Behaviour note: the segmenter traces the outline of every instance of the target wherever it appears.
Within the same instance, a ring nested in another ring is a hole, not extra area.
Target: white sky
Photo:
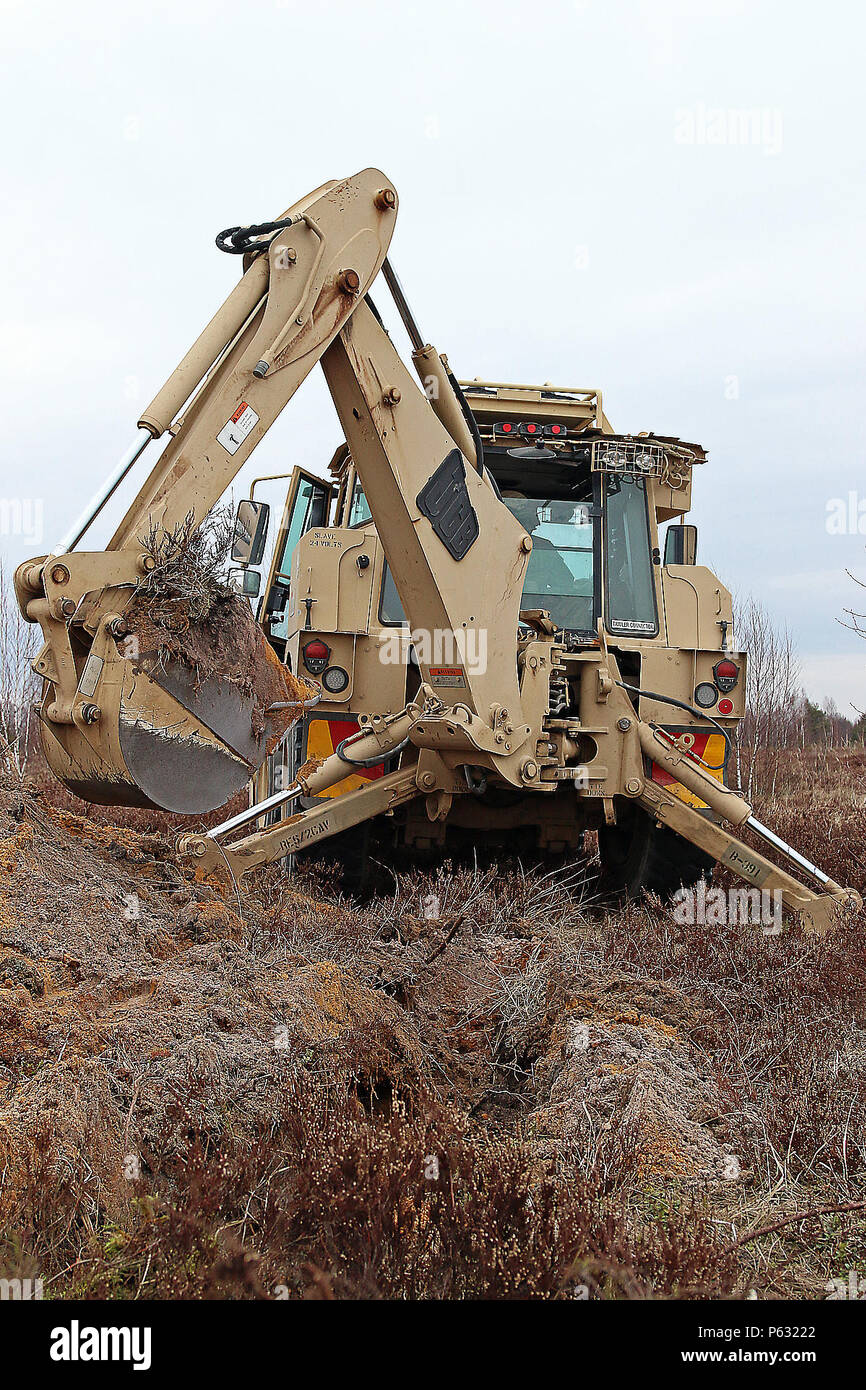
[[[774,0],[611,0],[318,3],[65,3],[1,2],[0,111],[4,141],[0,268],[3,496],[42,504],[46,549],[59,537],[129,442],[140,412],[232,286],[239,265],[212,245],[221,227],[269,218],[322,181],[377,164],[396,182],[402,203],[391,255],[423,330],[461,375],[602,388],[607,412],[618,430],[653,429],[703,443],[711,456],[694,489],[701,555],[736,592],[753,591],[794,632],[810,694],[866,704],[866,645],[835,623],[845,606],[866,607],[845,567],[866,578],[866,474],[860,424],[864,338],[864,11],[854,4]],[[320,373],[306,383],[255,455],[244,477],[302,463],[320,471],[340,436]],[[827,505],[854,492],[864,532],[827,533]],[[41,549],[25,535],[0,537],[13,563]]]

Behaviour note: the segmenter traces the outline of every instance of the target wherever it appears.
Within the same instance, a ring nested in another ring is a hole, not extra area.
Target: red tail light
[[[718,662],[713,669],[714,679],[719,691],[728,692],[735,687],[739,678],[739,669],[735,663],[727,658]]]
[[[534,436],[541,433],[541,426],[535,422],[524,422],[519,425],[520,432],[526,436]]]
[[[330,655],[330,649],[321,639],[313,639],[303,647],[302,652],[305,666],[314,674],[320,674],[327,665]]]
[[[566,426],[558,423],[550,424],[544,426],[544,434],[549,437],[553,437],[557,438],[566,436],[568,431]]]
[[[516,429],[512,422],[499,422],[494,424],[494,433],[509,434],[516,432]]]

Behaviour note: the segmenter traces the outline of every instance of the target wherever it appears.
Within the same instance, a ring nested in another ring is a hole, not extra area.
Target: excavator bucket
[[[120,703],[119,744],[126,771],[148,804],[176,813],[204,812],[223,805],[246,784],[264,759],[264,739],[254,737],[251,730],[251,702],[215,677],[195,691],[188,671],[177,663],[169,663],[158,682],[141,672],[133,673]]]
[[[247,680],[241,683],[218,673],[199,678],[194,668],[181,659],[162,660],[154,653],[141,653],[137,661],[131,662],[121,695],[119,715],[119,748],[133,782],[152,805],[179,813],[203,812],[221,806],[244,787],[300,712],[311,691],[300,686],[281,664],[258,628],[256,645],[249,659]],[[266,713],[272,704],[289,704],[289,709]]]
[[[73,794],[90,801],[150,807],[179,814],[201,814],[220,807],[242,790],[314,694],[281,664],[247,609],[247,621],[239,603],[224,641],[238,642],[218,672],[191,658],[203,656],[201,634],[188,628],[168,650],[125,627],[98,635],[84,666],[78,688],[85,700],[77,705],[71,722],[41,719],[43,749],[51,769]],[[218,653],[210,651],[212,666]],[[98,693],[98,706],[90,696]]]

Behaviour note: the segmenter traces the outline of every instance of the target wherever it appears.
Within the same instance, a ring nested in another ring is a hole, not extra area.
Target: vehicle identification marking
[[[290,853],[308,841],[326,833],[330,826],[330,818],[326,817],[321,820],[302,828],[279,842],[280,850],[285,853]]]
[[[446,688],[466,688],[465,674],[462,667],[432,666],[429,668],[431,685]]]
[[[252,408],[243,400],[215,438],[230,455],[234,455],[241,446],[260,418]]]
[[[92,653],[88,657],[78,687],[78,693],[86,698],[93,697],[103,666],[103,659]]]
[[[737,846],[731,845],[725,851],[722,857],[722,861],[730,866],[741,875],[757,885],[761,884],[768,877],[769,869],[757,863]]]

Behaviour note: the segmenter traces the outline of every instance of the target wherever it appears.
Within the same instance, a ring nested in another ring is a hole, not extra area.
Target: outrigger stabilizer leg
[[[182,835],[177,851],[208,872],[226,863],[237,877],[261,865],[279,859],[425,794],[425,787],[415,762],[352,791],[296,814],[227,846],[220,843],[224,836],[301,797],[313,797],[342,780],[350,766],[362,766],[398,753],[409,742],[415,722],[430,712],[428,690],[425,705],[411,704],[397,716],[365,718],[359,734],[324,761],[303,767],[292,785],[201,835]],[[660,727],[635,717],[633,725],[643,754],[662,768],[732,826],[751,830],[821,886],[821,891],[810,889],[778,865],[743,843],[731,831],[691,806],[658,783],[645,777],[636,799],[650,815],[714,858],[756,889],[780,894],[783,907],[812,931],[824,931],[846,912],[863,906],[859,894],[841,886],[754,817],[750,806],[743,798],[714,779]],[[636,714],[624,692],[619,698]]]
[[[300,770],[291,786],[278,792],[202,834],[182,834],[176,846],[180,856],[193,859],[201,870],[210,871],[224,864],[238,877],[261,865],[286,856],[378,815],[386,814],[422,793],[416,782],[417,764],[393,771],[353,791],[323,800],[319,804],[224,847],[220,842],[222,837],[254,822],[280,806],[285,806],[301,797],[313,798],[345,778],[353,768],[368,766],[398,754],[407,744],[409,730],[423,711],[413,703],[396,716],[361,716],[360,732],[320,763],[309,762]]]
[[[759,890],[780,893],[783,906],[812,931],[825,931],[847,911],[861,908],[862,900],[855,891],[842,887],[753,816],[750,804],[703,771],[699,763],[675,742],[664,730],[643,720],[638,721],[638,735],[643,753],[704,802],[717,815],[735,827],[750,830],[822,886],[822,893],[807,887],[771,861],[736,838],[729,830],[702,814],[661,785],[647,779],[638,800],[659,824],[668,826]]]

